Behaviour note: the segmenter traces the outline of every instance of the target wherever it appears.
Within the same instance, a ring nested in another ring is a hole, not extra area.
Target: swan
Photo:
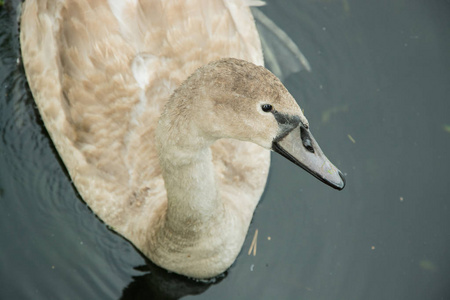
[[[308,122],[299,106],[277,77],[263,67],[263,57],[259,38],[249,6],[260,1],[224,0],[195,0],[189,1],[167,0],[28,0],[23,3],[20,35],[22,56],[27,79],[44,124],[78,192],[95,214],[115,231],[130,241],[153,262],[167,270],[193,278],[210,278],[222,273],[234,262],[242,246],[254,211],[266,184],[270,161],[270,150],[276,151],[332,187],[340,190],[345,186],[342,174],[325,156],[310,132]]]

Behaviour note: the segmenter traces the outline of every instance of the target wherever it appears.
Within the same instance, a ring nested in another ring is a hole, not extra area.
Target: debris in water
[[[349,134],[348,133],[348,138],[349,138],[351,142],[355,144],[356,142],[354,138]]]
[[[250,267],[250,271],[253,272],[254,266],[254,265],[253,263]]]
[[[405,200],[404,199],[403,197],[400,197],[400,200],[401,202]]]
[[[322,112],[322,121],[323,123],[327,123],[330,119],[332,115],[339,113],[343,113],[348,111],[348,105],[346,104],[343,105],[329,108],[325,111]]]
[[[371,246],[371,250],[375,250],[375,246]]]
[[[348,16],[350,13],[350,5],[348,1],[349,0],[343,0],[343,4],[342,2],[344,9],[345,12]]]
[[[254,237],[251,244],[250,248],[248,252],[248,255],[252,255],[251,254],[253,250],[253,256],[256,256],[257,244],[258,229],[256,229],[255,232]]]
[[[427,271],[431,271],[433,272],[437,270],[437,267],[432,261],[428,260],[421,260],[419,263],[420,268]]]
[[[271,238],[269,235],[267,238],[270,242]]]
[[[443,128],[446,132],[450,133],[450,125],[446,124],[445,125],[444,123]]]

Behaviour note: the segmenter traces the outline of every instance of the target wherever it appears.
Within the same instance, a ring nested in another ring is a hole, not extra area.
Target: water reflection
[[[157,266],[147,259],[145,259],[146,263],[145,265],[134,267],[134,269],[145,274],[137,276],[133,276],[133,280],[124,289],[120,298],[121,300],[144,299],[163,299],[172,300],[179,299],[188,295],[198,295],[204,292],[211,286],[220,282],[226,277],[226,273],[208,281],[202,282],[169,272],[168,271]]]

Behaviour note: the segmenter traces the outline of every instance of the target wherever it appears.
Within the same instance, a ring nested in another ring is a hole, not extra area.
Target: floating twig
[[[256,256],[257,244],[258,229],[256,229],[255,232],[254,237],[251,244],[250,248],[248,252],[248,255],[252,255],[251,254],[253,250],[253,256]]]
[[[349,134],[348,133],[348,138],[349,138],[351,142],[352,140],[352,143],[356,143],[355,139]]]

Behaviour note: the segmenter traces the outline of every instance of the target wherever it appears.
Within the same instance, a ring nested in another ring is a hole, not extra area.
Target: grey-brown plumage
[[[297,104],[278,79],[264,68],[259,38],[247,2],[238,0],[222,1],[129,0],[123,1],[89,0],[28,0],[24,3],[21,27],[21,44],[24,64],[29,84],[45,125],[77,189],[85,201],[102,220],[126,238],[157,264],[174,272],[198,278],[212,277],[226,270],[234,261],[242,246],[253,212],[265,186],[269,167],[269,151],[280,127],[273,116],[260,110],[263,103],[270,103],[280,112],[296,116],[308,124]]]

